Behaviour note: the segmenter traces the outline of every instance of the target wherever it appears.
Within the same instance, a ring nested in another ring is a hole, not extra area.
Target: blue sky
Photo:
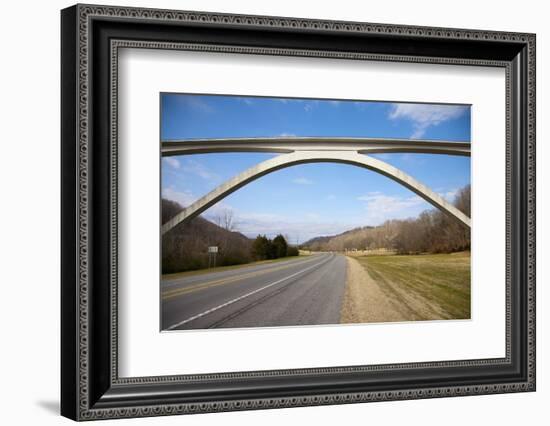
[[[246,97],[209,95],[161,94],[161,140],[204,138],[297,136],[374,137],[470,141],[470,106],[452,105]],[[385,220],[415,217],[421,212],[432,207],[415,194],[389,179],[374,172],[348,165],[328,163],[317,163],[290,167],[265,176],[240,189],[206,211],[203,216],[211,220],[228,210],[234,214],[237,230],[251,237],[261,233],[270,236],[283,233],[293,242],[301,242],[318,235],[333,235],[358,226],[382,224]],[[162,196],[186,206],[238,173],[277,154],[253,153],[220,153],[167,157],[162,160]],[[399,168],[450,200],[458,189],[470,183],[470,157],[422,154],[379,154],[374,156]]]

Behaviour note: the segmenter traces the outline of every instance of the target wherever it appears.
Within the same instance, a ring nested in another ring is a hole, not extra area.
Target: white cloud
[[[187,159],[182,167],[182,171],[196,175],[206,180],[211,181],[216,181],[220,178],[218,175],[211,171],[201,163],[196,160],[191,159]]]
[[[455,198],[459,191],[459,190],[460,189],[456,188],[454,189],[453,189],[446,191],[439,192],[439,195],[446,199],[447,201],[452,202],[453,202]]]
[[[311,111],[315,108],[319,106],[320,101],[318,100],[302,100],[302,101],[304,104],[304,109],[306,112],[310,112]]]
[[[177,191],[173,186],[162,189],[162,198],[177,202],[179,204],[183,207],[187,207],[189,206],[199,199],[199,197],[194,195],[190,190]],[[220,201],[207,209],[204,216],[209,220],[216,222],[216,218],[227,211],[235,212],[232,206],[222,201]]]
[[[426,163],[426,158],[424,157],[420,157],[417,155],[409,153],[405,153],[398,156],[401,161],[416,165],[417,166],[422,165]]]
[[[281,137],[286,138],[291,138],[296,137],[296,134],[283,132],[284,133],[282,133],[277,136]]]
[[[164,157],[163,160],[166,164],[174,169],[178,169],[180,168],[180,164],[178,160],[176,158],[172,157]]]
[[[211,113],[215,111],[212,105],[203,98],[194,95],[185,96],[181,97],[182,101],[187,103],[187,105],[193,109],[206,113]]]
[[[246,213],[239,213],[241,218],[252,223],[257,222],[262,222],[273,223],[279,221],[281,221],[285,219],[283,216],[271,213],[262,213],[248,212]]]
[[[169,200],[174,201],[181,205],[182,207],[186,207],[190,205],[197,199],[190,190],[178,191],[172,187],[162,188],[162,197]]]
[[[249,106],[254,104],[254,101],[252,99],[248,98],[238,98],[239,101],[245,103],[243,104],[249,105]]]
[[[225,215],[229,213],[233,216],[233,231],[239,231],[239,223],[237,218],[235,209],[230,205],[224,202],[225,201],[220,201],[207,209],[203,214],[206,219],[214,223],[219,224],[221,218]]]
[[[385,195],[376,191],[363,196],[356,198],[360,201],[364,202],[364,206],[367,212],[365,219],[365,225],[378,225],[387,220],[394,219],[404,219],[417,216],[422,211],[429,207],[429,204],[420,197],[415,195],[404,197]]]
[[[293,183],[300,185],[312,185],[314,182],[311,180],[303,177],[299,177],[292,180]]]
[[[316,213],[306,213],[305,216],[306,219],[309,220],[313,220],[318,221],[320,219],[320,215]]]
[[[243,213],[235,210],[235,218],[238,224],[238,231],[251,238],[253,238],[259,234],[265,234],[271,238],[279,234],[287,235],[291,243],[303,242],[314,237],[328,235],[335,235],[360,225],[348,223],[321,221],[319,216],[314,213],[308,213],[304,215],[303,219],[297,219],[271,213],[251,212]]]
[[[414,130],[410,137],[413,139],[421,138],[429,127],[438,125],[443,122],[457,118],[463,115],[470,108],[466,106],[456,105],[411,104],[399,103],[393,105],[390,111],[389,116],[390,120],[405,119],[412,121]]]

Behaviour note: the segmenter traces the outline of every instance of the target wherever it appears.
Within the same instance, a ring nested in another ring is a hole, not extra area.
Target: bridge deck
[[[355,151],[363,154],[386,153],[420,153],[470,156],[471,144],[467,142],[401,139],[353,138],[309,137],[280,137],[276,138],[227,138],[172,140],[163,141],[161,147],[163,156],[224,152],[259,152],[290,153],[298,151]]]

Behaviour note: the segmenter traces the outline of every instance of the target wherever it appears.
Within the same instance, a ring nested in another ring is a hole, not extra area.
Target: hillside
[[[216,261],[217,266],[250,262],[250,256],[252,241],[241,233],[227,230],[200,216],[193,219],[188,223],[178,225],[162,238],[162,273],[171,273],[204,268],[208,266],[208,246],[219,246],[219,251]],[[162,198],[162,220],[163,224],[183,209],[178,203]]]
[[[324,244],[329,242],[334,236],[319,236],[311,239],[301,244],[301,246],[306,247],[311,247]]]
[[[375,227],[369,226],[364,227],[360,227],[345,231],[339,234],[334,235],[330,236],[320,236],[312,238],[301,244],[301,247],[307,248],[313,250],[320,250],[331,241],[346,236],[352,236],[366,229],[372,229]]]
[[[432,209],[422,212],[416,219],[396,220],[389,220],[377,227],[367,226],[346,231],[338,235],[315,237],[302,244],[300,248],[315,251],[375,250],[380,249],[386,249],[405,254],[430,252],[431,253],[447,253],[470,249],[470,230],[459,224],[441,211]],[[470,185],[459,190],[453,205],[470,217]]]

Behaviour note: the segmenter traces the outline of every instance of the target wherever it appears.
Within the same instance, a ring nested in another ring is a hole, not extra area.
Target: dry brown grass
[[[454,254],[391,256],[386,255],[376,256],[348,257],[348,279],[341,317],[341,323],[408,321],[420,320],[465,319],[470,318],[470,253],[456,253]]]

